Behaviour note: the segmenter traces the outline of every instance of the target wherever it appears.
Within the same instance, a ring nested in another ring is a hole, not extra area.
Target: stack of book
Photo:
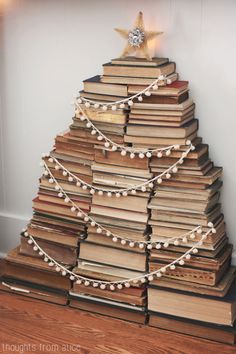
[[[198,122],[194,114],[195,105],[189,95],[188,81],[179,81],[175,64],[166,58],[155,58],[151,61],[130,57],[115,59],[103,66],[103,75],[84,80],[84,87],[76,101],[75,115],[68,131],[57,135],[53,151],[43,156],[44,173],[40,179],[38,196],[33,201],[33,216],[26,231],[22,233],[20,246],[8,254],[1,277],[1,290],[19,291],[23,294],[66,304],[67,294],[71,307],[141,323],[146,323],[149,311],[150,325],[179,332],[230,343],[235,341],[236,294],[235,269],[230,265],[232,249],[226,234],[224,218],[219,200],[221,185],[222,168],[214,166],[209,157],[208,147],[198,135]]]
[[[38,297],[38,293],[34,291],[34,287],[41,287],[46,291],[49,286],[50,296],[44,296],[43,298],[49,301],[58,302],[57,295],[59,289],[68,292],[72,285],[71,280],[66,277],[62,277],[60,273],[53,267],[48,267],[48,265],[42,258],[40,248],[58,262],[70,270],[76,265],[79,249],[79,243],[86,235],[86,222],[84,218],[71,210],[72,206],[70,200],[81,208],[85,213],[89,213],[92,197],[88,189],[83,188],[78,181],[82,179],[86,183],[92,183],[92,171],[91,166],[94,159],[94,139],[89,140],[86,136],[83,136],[83,129],[76,127],[73,122],[68,131],[58,134],[55,139],[55,144],[52,151],[48,154],[43,154],[43,165],[45,169],[39,181],[39,188],[37,197],[33,201],[33,215],[26,229],[21,233],[21,243],[19,247],[7,256],[4,269],[4,277],[3,282],[8,285],[3,286],[3,290],[11,290],[12,287],[18,289],[23,295],[31,286],[33,290],[29,292],[29,296]],[[11,270],[19,263],[24,265],[22,271],[17,265],[17,272]],[[38,244],[34,245],[29,239],[30,234]],[[25,292],[20,290],[23,285],[28,287]],[[86,130],[86,123],[82,122],[85,132]],[[68,298],[67,293],[65,297],[67,304]],[[29,273],[33,275],[28,279]],[[13,285],[18,282],[18,286]],[[63,191],[58,187],[60,185]],[[66,288],[63,286],[66,282]]]
[[[209,226],[214,224],[214,233],[209,234],[205,240],[200,243],[198,253],[193,255],[188,259],[181,260],[173,269],[164,269],[162,277],[151,281],[148,290],[148,307],[151,313],[149,324],[163,328],[170,323],[173,315],[173,325],[169,327],[178,331],[197,335],[198,331],[190,330],[194,327],[189,325],[189,320],[202,322],[206,322],[206,330],[199,331],[199,335],[208,338],[215,335],[211,325],[223,325],[228,325],[228,332],[232,332],[232,327],[235,316],[233,307],[227,322],[220,314],[215,318],[210,310],[210,305],[215,306],[217,297],[224,297],[234,281],[235,272],[230,267],[232,248],[226,235],[224,218],[219,202],[222,168],[214,166],[209,158],[208,147],[197,135],[198,124],[194,116],[194,103],[188,98],[182,102],[173,94],[177,102],[167,103],[171,89],[175,90],[182,85],[186,89],[185,83],[177,81],[168,88],[163,96],[162,87],[156,93],[157,97],[160,92],[158,103],[135,103],[132,107],[127,129],[126,142],[138,143],[149,146],[155,141],[153,146],[165,144],[178,144],[178,148],[169,155],[161,158],[157,156],[152,156],[150,163],[151,172],[156,176],[162,175],[160,182],[156,187],[149,205],[151,216],[149,223],[152,229],[150,237],[157,247],[150,250],[149,265],[149,273],[164,267],[179,258],[189,249],[199,242]],[[183,156],[184,162],[178,165],[178,169],[171,171],[167,174],[163,174],[169,166],[174,166]],[[186,154],[187,139],[193,142],[195,149]],[[220,302],[224,309],[224,301],[228,302],[228,297]],[[222,336],[217,339],[224,340],[226,328]],[[209,312],[204,309],[205,304],[209,305]],[[177,318],[182,324],[176,328]],[[230,296],[232,307],[235,299]],[[211,331],[207,326],[210,321]],[[192,232],[198,225],[199,229]],[[181,93],[176,91],[179,98]]]

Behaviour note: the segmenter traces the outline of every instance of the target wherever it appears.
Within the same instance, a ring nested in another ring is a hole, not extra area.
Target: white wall
[[[147,29],[161,30],[165,32],[158,40],[158,55],[168,56],[177,63],[177,68],[182,78],[190,81],[191,92],[197,105],[197,116],[200,120],[200,134],[210,146],[210,153],[216,164],[224,166],[224,186],[222,195],[223,209],[226,217],[228,233],[232,242],[236,243],[236,224],[235,209],[236,193],[235,178],[236,168],[234,162],[235,158],[236,82],[235,75],[236,49],[235,45],[236,25],[235,17],[236,9],[236,1],[196,0],[131,1],[87,0],[14,0],[1,18],[0,55],[1,93],[0,128],[1,146],[0,205],[0,252],[4,253],[18,243],[19,232],[31,214],[31,200],[36,195],[38,178],[40,173],[39,163],[41,152],[49,150],[56,134],[67,127],[71,120],[72,110],[70,103],[72,94],[81,87],[82,80],[101,72],[101,65],[120,54],[125,44],[123,40],[113,31],[113,27],[130,28],[139,10],[143,10]]]

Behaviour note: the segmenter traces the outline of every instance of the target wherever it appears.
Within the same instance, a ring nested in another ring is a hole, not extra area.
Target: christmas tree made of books
[[[232,249],[225,232],[224,218],[219,202],[222,168],[214,166],[208,155],[208,147],[198,135],[198,121],[194,115],[194,104],[189,95],[188,82],[179,80],[175,64],[166,58],[148,58],[147,42],[160,32],[145,31],[141,12],[132,31],[116,29],[128,41],[122,57],[103,65],[103,74],[84,81],[84,89],[75,99],[75,115],[68,131],[57,135],[52,151],[42,156],[43,175],[40,179],[38,195],[33,201],[33,215],[26,229],[22,231],[20,246],[8,253],[1,271],[1,290],[20,293],[24,295],[118,318],[229,343],[235,340],[236,295],[235,269],[230,265]],[[133,50],[143,53],[145,58],[127,56]]]

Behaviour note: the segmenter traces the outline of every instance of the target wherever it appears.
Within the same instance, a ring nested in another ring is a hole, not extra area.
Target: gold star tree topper
[[[121,57],[125,57],[129,54],[133,52],[139,53],[143,55],[144,55],[147,60],[152,60],[152,59],[149,54],[148,49],[148,42],[158,35],[162,34],[164,32],[149,31],[145,31],[143,19],[143,13],[139,12],[138,16],[135,23],[134,27],[132,30],[128,30],[115,28],[115,32],[116,31],[124,38],[128,40],[128,42],[121,56]]]

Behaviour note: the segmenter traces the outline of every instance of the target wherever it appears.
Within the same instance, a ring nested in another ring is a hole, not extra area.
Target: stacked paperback
[[[103,75],[84,80],[84,87],[75,101],[76,105],[75,114],[69,129],[56,137],[53,151],[43,155],[42,164],[44,171],[39,183],[39,192],[33,203],[33,216],[22,236],[20,246],[8,254],[2,274],[1,290],[20,291],[24,294],[62,304],[68,303],[71,307],[115,317],[156,327],[228,343],[235,343],[236,295],[235,269],[231,265],[232,246],[229,242],[219,199],[220,195],[222,168],[214,166],[209,157],[209,148],[198,135],[198,121],[195,117],[195,104],[189,96],[189,82],[179,80],[175,64],[166,58],[155,58],[151,61],[133,57],[115,59],[103,66]]]

